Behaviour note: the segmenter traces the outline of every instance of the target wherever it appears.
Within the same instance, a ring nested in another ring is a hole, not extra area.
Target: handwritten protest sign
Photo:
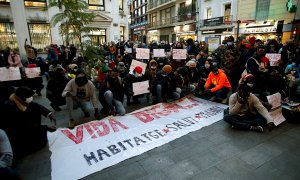
[[[100,121],[93,121],[77,126],[73,129],[61,128],[52,133],[48,132],[48,136],[49,148],[51,152],[51,175],[53,180],[59,180],[64,179],[68,180],[79,179],[125,160],[141,154],[185,135],[189,133],[200,129],[222,119],[224,110],[228,106],[204,100],[192,96],[191,95],[171,103],[161,103],[138,110],[123,116],[110,116],[105,118]]]
[[[156,57],[165,57],[166,56],[165,51],[164,49],[153,49],[153,56]]]
[[[33,78],[40,77],[40,71],[41,73],[40,67],[35,67],[33,68],[25,68],[25,73],[27,78]]]
[[[130,55],[132,52],[132,48],[125,48],[125,51],[129,53]]]
[[[185,49],[173,49],[172,53],[173,57],[173,59],[186,59],[187,57],[187,50]]]
[[[276,126],[280,124],[285,121],[285,119],[283,115],[282,116],[281,99],[281,95],[280,93],[276,93],[274,94],[273,94],[269,96],[267,96],[268,102],[272,105],[272,109],[269,112],[271,116],[272,118],[273,116],[274,123]]]
[[[0,70],[0,81],[8,81],[19,80],[21,79],[21,75],[20,70],[18,67],[11,67],[7,68],[5,67],[1,67]]]
[[[129,70],[130,72],[128,73],[133,74],[133,70],[134,70],[136,66],[138,66],[142,67],[143,71],[142,70],[142,74],[145,74],[145,69],[146,71],[147,64],[136,60],[132,60],[132,62]]]
[[[218,37],[208,37],[207,39],[208,47],[208,51],[211,52],[215,51],[219,46],[220,44],[220,38]]]
[[[134,96],[147,93],[151,92],[149,90],[149,80],[146,81],[133,83],[132,85],[133,87]]]
[[[142,48],[136,48],[136,59],[149,59],[150,57],[150,49]]]
[[[271,66],[278,66],[279,64],[279,62],[281,58],[281,54],[277,53],[268,53],[264,56],[267,57],[269,59],[270,65]]]

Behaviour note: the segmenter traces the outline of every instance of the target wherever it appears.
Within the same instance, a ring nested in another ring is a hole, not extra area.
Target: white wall
[[[203,0],[199,0],[198,2],[199,8],[199,19],[202,20],[207,18],[205,18],[206,14],[206,9],[209,7],[213,8],[212,9],[212,18],[215,17],[225,16],[224,15],[224,5],[227,4],[231,3],[231,15],[233,16],[233,20],[236,20],[237,10],[237,0],[213,0],[207,1]]]

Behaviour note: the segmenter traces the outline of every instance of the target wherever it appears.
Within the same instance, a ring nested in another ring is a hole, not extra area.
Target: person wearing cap
[[[107,74],[103,83],[101,84],[99,92],[99,100],[101,104],[103,107],[103,109],[101,109],[101,112],[112,115],[125,115],[126,111],[123,105],[124,93],[124,87],[123,85],[124,83],[120,76],[117,68],[114,68]]]
[[[141,82],[145,80],[145,78],[143,74],[143,70],[141,66],[136,66],[133,71],[132,74],[127,74],[124,80],[124,90],[127,97],[127,105],[131,105],[131,97],[133,97],[133,103],[136,104],[140,104],[139,98],[143,96],[144,95],[134,95],[133,88],[133,83],[140,82]]]
[[[230,96],[229,101],[229,112],[223,113],[225,114],[223,119],[233,127],[231,128],[237,128],[254,131],[261,132],[265,130],[263,128],[266,124],[270,130],[274,126],[273,119],[270,115],[268,111],[261,102],[255,95],[251,93],[252,86],[250,82],[246,80],[247,76],[239,85],[237,91]]]
[[[179,99],[180,97],[180,92],[176,92],[176,80],[173,72],[171,71],[173,70],[171,66],[169,65],[164,65],[161,71],[158,71],[156,76],[154,84],[155,86],[155,92],[154,96],[156,96],[156,101],[155,99],[154,103],[166,102],[168,101],[166,100],[170,98],[175,99]]]
[[[227,95],[231,90],[231,85],[226,75],[223,70],[219,69],[215,66],[213,66],[212,70],[209,74],[206,82],[204,86],[205,90],[204,92],[207,94],[211,94],[213,95],[211,99],[209,100],[214,101],[222,101],[225,99],[227,99]]]
[[[69,81],[61,95],[66,98],[67,107],[69,115],[69,128],[74,128],[75,124],[74,114],[73,109],[74,105],[79,106],[82,110],[84,114],[85,117],[90,117],[90,115],[88,109],[87,109],[89,101],[93,101],[92,102],[94,109],[94,116],[97,120],[100,116],[98,109],[98,104],[95,87],[93,83],[89,80],[88,79],[85,72],[81,69],[79,69],[76,73],[76,78]]]
[[[56,120],[53,114],[50,110],[43,106],[37,103],[33,102],[33,98],[34,92],[30,88],[26,87],[20,87],[16,89],[15,93],[11,94],[8,100],[4,104],[1,109],[3,117],[10,117],[6,120],[3,119],[0,123],[0,128],[4,130],[9,138],[11,143],[14,154],[18,157],[22,157],[34,151],[36,151],[44,147],[47,143],[47,131],[52,132],[56,130]],[[42,115],[49,118],[54,124],[54,126],[41,125]]]

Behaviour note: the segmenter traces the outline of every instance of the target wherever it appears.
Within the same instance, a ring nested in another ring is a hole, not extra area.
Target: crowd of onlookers
[[[52,111],[33,101],[34,94],[41,96],[41,91],[46,85],[46,96],[50,102],[50,106],[56,111],[61,111],[61,106],[66,105],[69,116],[69,128],[74,128],[77,122],[73,112],[79,107],[85,117],[91,117],[88,109],[90,101],[94,108],[94,116],[97,120],[101,114],[114,115],[124,115],[126,111],[125,105],[140,104],[143,97],[147,99],[147,105],[178,99],[186,95],[191,94],[224,104],[229,104],[229,110],[225,114],[224,120],[235,127],[263,132],[262,126],[267,125],[272,128],[272,120],[267,111],[271,106],[265,101],[267,95],[279,92],[284,100],[299,101],[299,68],[300,48],[295,42],[291,41],[283,45],[273,39],[263,42],[253,37],[247,39],[242,35],[236,42],[233,37],[229,35],[215,51],[209,52],[208,44],[190,39],[184,42],[169,43],[164,41],[159,43],[154,41],[148,44],[136,44],[129,41],[104,43],[96,47],[98,55],[103,58],[95,59],[87,59],[74,45],[64,46],[51,45],[45,48],[46,58],[38,57],[36,50],[25,41],[25,47],[27,59],[22,61],[16,49],[7,49],[1,52],[0,67],[19,67],[22,76],[22,80],[0,82],[0,109],[2,116],[8,119],[0,121],[0,170],[14,176],[13,172],[4,168],[11,166],[13,154],[17,158],[21,157],[42,147],[47,143],[46,131],[55,131],[57,127],[41,125],[41,115],[47,117],[56,124],[56,120]],[[147,64],[146,70],[139,66],[130,71],[131,62],[136,58],[136,48],[150,48],[150,59],[137,59]],[[149,93],[138,95],[134,95],[133,83],[141,82],[149,80]],[[41,77],[27,78],[23,68],[41,67]],[[185,59],[173,59],[172,49],[187,49],[187,55]],[[281,54],[281,59],[270,67],[270,60],[265,56],[270,53]],[[153,49],[164,49],[166,57],[154,57]],[[47,82],[43,83],[42,75],[46,76]],[[102,106],[100,110],[98,106],[99,101]]]

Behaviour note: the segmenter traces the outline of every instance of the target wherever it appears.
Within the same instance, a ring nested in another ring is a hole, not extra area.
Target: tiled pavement
[[[234,179],[277,180],[300,179],[300,119],[285,122],[279,127],[270,132],[266,131],[262,134],[261,133],[244,131],[230,129],[226,122],[220,121],[184,136],[171,142],[140,155],[124,161],[120,163],[88,176],[82,179],[89,180],[111,179],[130,180],[136,179],[143,180],[172,180],[193,179],[197,180],[202,179]],[[46,180],[51,179],[50,151],[47,146],[41,150],[21,160],[18,164],[17,169],[24,180]],[[68,117],[65,109],[63,112],[55,112],[59,128],[67,126]],[[43,97],[35,97],[35,101],[40,103],[50,108],[48,102],[43,93]],[[126,109],[129,111],[142,107],[140,106],[132,106]],[[79,110],[76,110],[78,117],[83,116]],[[49,124],[48,119],[43,119],[43,123]]]

